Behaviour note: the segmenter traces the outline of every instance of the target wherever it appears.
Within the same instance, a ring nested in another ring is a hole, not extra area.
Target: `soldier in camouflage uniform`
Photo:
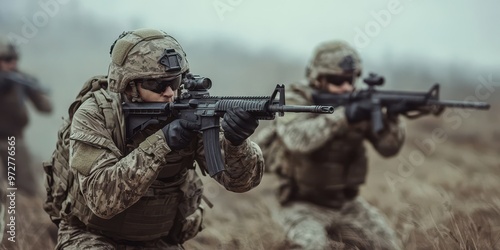
[[[125,122],[121,107],[121,102],[173,102],[174,93],[189,70],[185,52],[174,38],[162,31],[147,29],[124,32],[111,47],[111,59],[108,74],[107,89],[93,94],[85,100],[75,113],[71,124],[69,165],[75,176],[68,198],[63,204],[65,215],[59,226],[57,249],[183,249],[182,243],[196,235],[202,228],[202,209],[201,205],[202,183],[194,169],[194,161],[202,170],[206,170],[205,152],[200,134],[193,131],[198,125],[185,120],[175,119],[159,125],[150,126],[129,140],[125,140]],[[235,192],[246,192],[259,184],[263,174],[263,158],[260,148],[248,138],[258,126],[258,121],[241,108],[232,108],[223,118],[220,140],[227,169],[212,177],[229,190]],[[100,98],[107,104],[102,105]]]
[[[18,191],[28,195],[33,196],[40,192],[41,186],[38,179],[34,175],[34,169],[32,169],[29,155],[23,139],[23,133],[25,128],[28,123],[28,111],[25,103],[26,99],[30,100],[38,111],[47,114],[52,112],[52,106],[46,91],[42,89],[36,79],[26,74],[19,71],[17,65],[19,56],[16,47],[6,37],[0,36],[0,117],[0,153],[2,174],[0,174],[0,183],[2,190],[6,187],[8,144],[8,137],[15,137],[15,170],[16,178],[15,183]]]
[[[399,249],[398,240],[379,212],[358,195],[360,186],[365,182],[367,170],[367,159],[363,142],[366,138],[383,157],[395,156],[403,143],[405,135],[404,128],[398,117],[383,117],[387,129],[377,136],[371,132],[369,117],[344,111],[351,107],[340,107],[331,115],[320,115],[308,113],[287,114],[281,119],[276,120],[273,126],[265,128],[255,141],[262,147],[267,169],[277,174],[280,180],[279,197],[282,208],[279,214],[279,220],[282,224],[293,247],[300,249],[318,249],[341,248],[355,245],[362,249]],[[291,84],[286,95],[286,104],[309,105],[313,104],[311,96],[312,91],[324,91],[338,94],[353,91],[356,80],[361,74],[361,62],[357,52],[343,41],[332,41],[324,43],[317,47],[306,70],[307,81]]]

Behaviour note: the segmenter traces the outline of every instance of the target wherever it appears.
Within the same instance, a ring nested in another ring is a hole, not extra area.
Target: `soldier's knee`
[[[300,249],[323,249],[327,246],[328,242],[328,237],[327,232],[324,226],[320,223],[316,221],[309,219],[306,219],[299,221],[292,225],[287,232],[287,236],[288,240],[292,243],[291,246]]]

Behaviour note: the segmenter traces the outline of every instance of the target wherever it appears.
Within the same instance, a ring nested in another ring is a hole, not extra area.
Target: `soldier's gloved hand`
[[[186,148],[196,136],[195,130],[198,130],[200,126],[196,123],[181,119],[177,119],[168,124],[164,127],[162,129],[168,145],[172,150],[178,150]]]
[[[349,124],[357,123],[362,121],[366,121],[371,119],[371,107],[369,103],[365,102],[356,102],[345,106],[345,115],[347,120]]]
[[[231,142],[235,146],[241,145],[250,135],[252,135],[259,124],[259,121],[253,117],[250,113],[244,110],[240,107],[236,107],[228,110],[224,116],[221,125],[224,131],[225,138]]]
[[[180,237],[179,237],[181,242],[184,242],[195,237],[204,227],[203,224],[203,207],[200,205],[195,212],[187,217],[182,229]]]

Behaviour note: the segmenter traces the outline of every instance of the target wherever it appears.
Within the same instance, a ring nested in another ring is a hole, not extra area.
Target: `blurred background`
[[[386,77],[385,89],[425,91],[434,83],[442,84],[441,96],[448,99],[490,102],[492,107],[489,111],[447,110],[442,117],[427,117],[414,121],[407,121],[407,140],[398,157],[383,159],[370,150],[370,171],[362,195],[385,214],[408,249],[441,248],[450,245],[451,249],[486,246],[499,249],[500,229],[500,162],[498,143],[500,136],[498,125],[500,74],[500,2],[492,0],[478,2],[466,1],[395,0],[359,1],[353,2],[324,0],[310,1],[217,0],[201,1],[130,1],[62,0],[18,1],[0,0],[0,33],[7,36],[17,43],[21,54],[20,69],[36,77],[49,89],[55,108],[51,116],[38,115],[30,106],[31,121],[26,133],[26,141],[35,163],[49,159],[57,138],[56,132],[83,83],[91,76],[107,73],[110,45],[124,31],[147,27],[161,29],[177,38],[187,53],[192,72],[211,78],[214,83],[211,95],[269,95],[278,83],[286,84],[303,78],[306,65],[314,47],[325,40],[341,39],[350,43],[361,53],[364,76],[373,71]],[[194,240],[185,245],[190,249],[265,249],[282,247],[282,233],[272,223],[274,178],[266,175],[260,187],[242,195],[230,194],[212,180],[205,179],[206,192],[216,206],[207,212],[207,228]],[[38,206],[26,201],[26,222],[35,218],[44,225],[48,220]],[[45,234],[26,226],[20,234],[25,240]],[[436,141],[432,136],[436,130],[444,131],[446,139]],[[47,237],[39,241],[53,247]],[[458,237],[464,232],[472,238]],[[18,245],[20,249],[29,249],[28,245]]]

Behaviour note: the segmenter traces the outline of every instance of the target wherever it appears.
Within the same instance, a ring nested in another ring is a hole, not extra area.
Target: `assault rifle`
[[[276,115],[283,116],[285,112],[299,112],[322,113],[331,114],[335,109],[331,106],[311,106],[285,105],[285,92],[284,85],[277,85],[271,96],[210,96],[208,90],[212,87],[211,79],[194,75],[188,74],[184,79],[175,99],[173,103],[123,103],[122,108],[125,115],[127,139],[132,137],[139,131],[152,124],[156,124],[172,117],[183,119],[196,122],[200,125],[200,131],[203,135],[203,143],[205,146],[205,154],[209,175],[213,176],[224,170],[224,162],[222,157],[219,138],[220,126],[220,118],[224,116],[225,112],[232,107],[240,107],[253,115],[256,119],[263,120],[270,120],[275,119]],[[279,100],[275,99],[279,96]]]
[[[392,91],[380,91],[374,87],[384,85],[384,78],[371,72],[368,77],[362,80],[368,85],[368,89],[358,90],[344,94],[334,94],[322,92],[316,92],[312,95],[314,103],[318,105],[333,105],[334,107],[348,105],[352,105],[350,111],[358,109],[368,112],[372,122],[372,132],[377,133],[383,130],[384,126],[383,121],[383,109],[388,116],[400,114],[412,119],[431,113],[437,116],[443,111],[445,107],[478,109],[485,110],[490,109],[490,104],[483,102],[472,102],[449,100],[439,100],[439,84],[434,84],[428,92]]]
[[[27,74],[15,71],[10,71],[8,72],[0,72],[0,89],[1,91],[5,91],[7,90],[15,84],[19,84],[26,88],[34,91],[46,93],[48,92],[46,89],[42,88],[40,84],[37,79],[28,75]]]

